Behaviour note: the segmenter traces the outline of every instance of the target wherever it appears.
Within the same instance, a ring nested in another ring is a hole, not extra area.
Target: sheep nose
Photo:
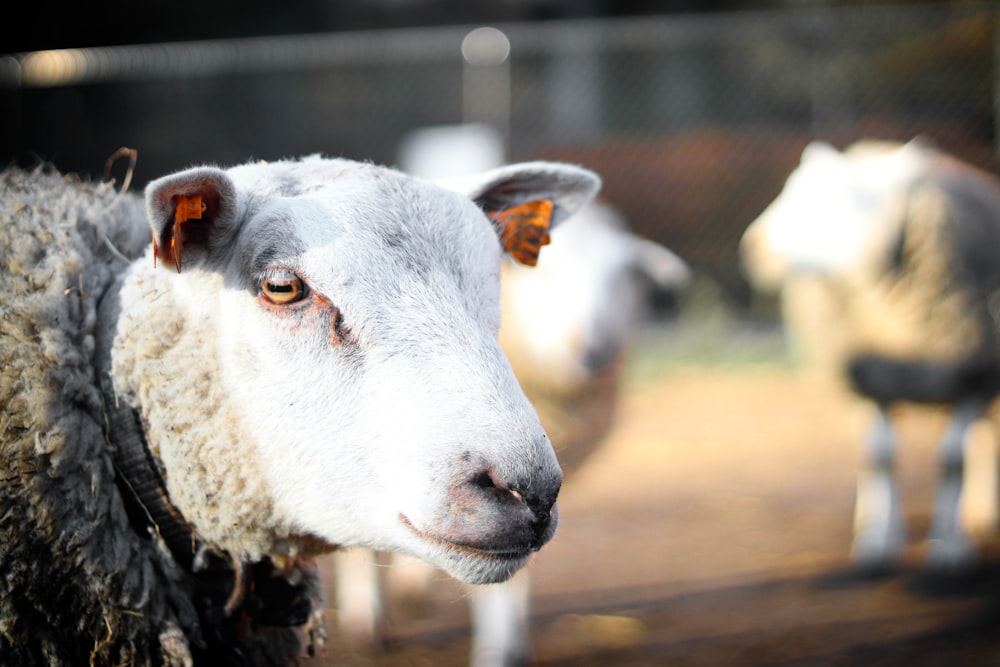
[[[448,542],[494,553],[513,553],[539,549],[553,536],[558,522],[558,513],[555,503],[562,481],[562,472],[554,458],[550,461],[539,462],[537,466],[513,465],[507,467],[487,464],[480,460],[477,465],[467,459],[454,471],[446,502],[432,532]]]
[[[557,476],[546,478],[540,481],[506,483],[500,478],[493,468],[482,470],[473,476],[471,483],[485,494],[492,497],[500,506],[512,505],[516,508],[518,504],[523,505],[531,514],[527,525],[532,534],[531,547],[536,550],[542,546],[547,539],[546,534],[553,523],[554,507],[562,479],[561,470]]]
[[[611,341],[599,340],[596,344],[592,345],[587,349],[584,362],[587,370],[593,373],[598,373],[611,365],[619,359],[621,346],[617,344],[617,341]]]

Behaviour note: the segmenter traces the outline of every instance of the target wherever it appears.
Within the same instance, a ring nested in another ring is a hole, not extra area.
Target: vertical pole
[[[510,139],[511,92],[509,55],[511,49],[509,39],[502,31],[491,27],[480,27],[469,32],[463,40],[461,48],[463,59],[463,93],[462,106],[464,123],[485,123],[495,128],[502,136],[505,157],[509,155]]]

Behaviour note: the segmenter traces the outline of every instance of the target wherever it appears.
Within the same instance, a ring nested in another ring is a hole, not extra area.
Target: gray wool
[[[847,365],[856,391],[882,402],[898,399],[925,402],[950,401],[967,394],[992,395],[1000,386],[1000,328],[997,305],[1000,294],[1000,265],[994,256],[1000,244],[1000,190],[976,172],[942,157],[937,169],[911,186],[901,213],[899,232],[885,251],[856,272],[836,281],[813,278],[786,285],[785,316],[815,355],[834,355],[828,362]]]
[[[995,176],[945,154],[918,138],[906,144],[862,140],[841,153],[819,141],[810,144],[779,197],[749,226],[739,245],[748,279],[761,291],[780,289],[783,316],[795,352],[818,377],[845,384],[859,394],[886,406],[892,402],[947,403],[972,397],[989,398],[1000,392],[1000,267],[1000,183]]]
[[[104,434],[104,406],[93,363],[98,302],[133,258],[140,256],[150,241],[142,198],[116,191],[112,185],[87,183],[41,168],[31,171],[10,169],[0,174],[0,434],[0,662],[5,665],[195,665],[202,639],[188,575],[178,567],[160,541],[138,532],[130,523],[116,480],[111,447]],[[300,648],[292,629],[273,628],[247,632],[241,649],[251,664],[288,664]]]

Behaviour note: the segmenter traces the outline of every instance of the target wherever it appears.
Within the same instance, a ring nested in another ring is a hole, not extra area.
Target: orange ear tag
[[[190,196],[180,195],[177,199],[175,211],[175,217],[170,244],[169,256],[172,260],[177,272],[181,273],[181,253],[183,246],[183,223],[191,219],[201,219],[206,207],[200,195],[194,195]]]
[[[552,219],[553,203],[548,200],[534,200],[500,211],[493,211],[488,213],[491,220],[498,226],[501,242],[504,248],[516,261],[529,266],[536,266],[541,247],[550,243],[549,227]]]

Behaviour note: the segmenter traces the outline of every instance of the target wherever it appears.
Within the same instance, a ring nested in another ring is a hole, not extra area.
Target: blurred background
[[[395,165],[411,132],[429,126],[484,122],[501,134],[506,160],[557,159],[586,165],[604,177],[603,197],[618,209],[636,234],[669,247],[689,264],[693,278],[685,293],[667,295],[638,336],[627,366],[614,425],[602,449],[566,484],[559,537],[537,559],[533,608],[537,659],[546,665],[941,665],[997,665],[996,578],[991,574],[961,595],[925,596],[899,578],[847,587],[825,585],[826,577],[847,565],[856,472],[864,432],[849,396],[803,379],[786,345],[775,300],[753,294],[740,270],[736,246],[744,229],[775,197],[809,141],[822,138],[840,148],[864,137],[905,141],[920,134],[973,165],[996,173],[1000,146],[1000,8],[995,2],[827,2],[804,0],[580,0],[301,0],[109,1],[101,3],[24,3],[0,24],[0,163],[28,166],[47,161],[64,171],[101,178],[107,158],[123,145],[138,151],[133,189],[169,171],[204,162],[227,164],[319,153]],[[339,645],[330,664],[464,664],[469,624],[463,593],[443,583],[435,601],[395,616],[390,650],[372,655]],[[904,424],[903,488],[909,525],[917,535],[927,526],[935,483],[934,440],[943,422],[933,414]]]
[[[997,15],[993,3],[901,3],[893,5],[797,1],[652,1],[492,0],[474,3],[422,0],[147,2],[27,3],[23,19],[3,21],[0,66],[0,161],[30,164],[44,159],[67,171],[101,175],[106,158],[121,145],[137,149],[136,186],[170,170],[201,162],[233,163],[318,152],[394,165],[405,134],[425,125],[484,122],[497,126],[508,140],[508,159],[561,158],[593,168],[604,176],[606,197],[621,208],[636,231],[666,244],[716,282],[733,305],[746,308],[751,294],[736,270],[735,243],[744,226],[775,196],[808,140],[821,137],[841,147],[863,136],[903,140],[925,133],[947,150],[991,170],[997,165]],[[508,46],[470,43],[463,58],[463,40],[481,24],[501,29]]]

